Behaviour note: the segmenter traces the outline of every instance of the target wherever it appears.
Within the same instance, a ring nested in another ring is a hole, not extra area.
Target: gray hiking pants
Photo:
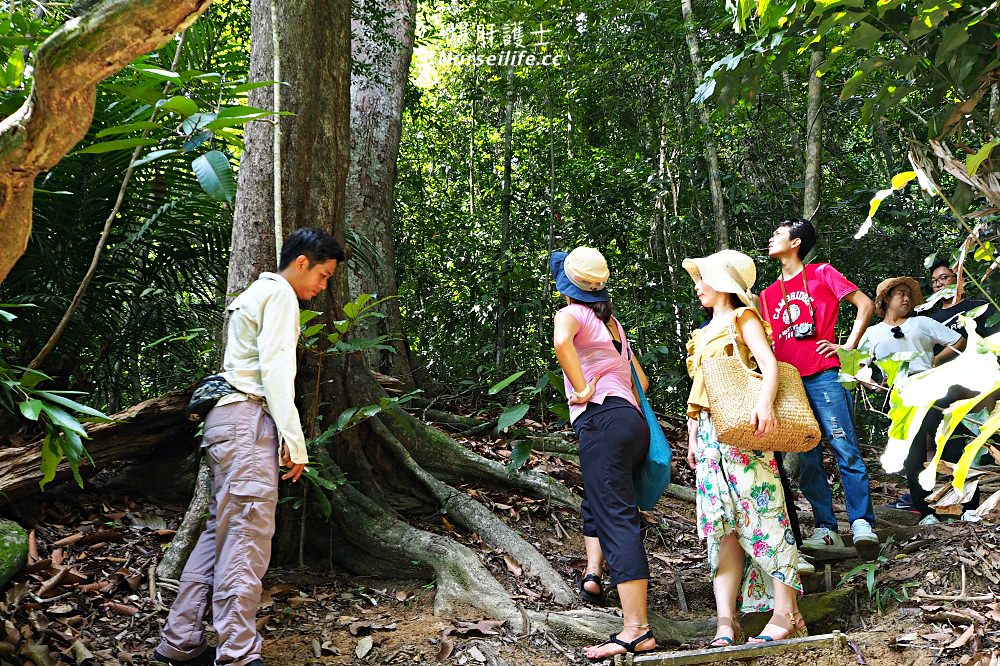
[[[255,623],[262,588],[261,581],[270,560],[279,479],[278,442],[275,424],[258,401],[249,400],[214,408],[206,417],[203,441],[212,475],[212,495],[207,523],[181,575],[179,592],[172,606],[157,650],[169,659],[186,660],[199,656],[207,647],[204,635],[203,621],[211,599],[213,622],[219,641],[216,664],[241,666],[261,657],[262,640]]]

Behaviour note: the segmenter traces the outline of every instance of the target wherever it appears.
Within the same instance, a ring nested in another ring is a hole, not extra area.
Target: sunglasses
[[[890,329],[892,334],[894,338],[899,339],[904,338],[905,335],[900,326],[895,326]]]

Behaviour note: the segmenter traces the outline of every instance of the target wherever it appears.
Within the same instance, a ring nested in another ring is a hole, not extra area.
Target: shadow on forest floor
[[[34,546],[27,566],[0,598],[0,664],[145,664],[155,644],[173,593],[151,581],[152,570],[182,517],[183,507],[158,506],[133,497],[94,494],[65,485],[43,496],[35,511]],[[941,524],[886,546],[879,560],[866,565],[857,558],[832,562],[830,578],[836,587],[845,573],[863,566],[846,586],[853,591],[812,622],[813,633],[837,628],[846,632],[851,648],[838,655],[831,649],[757,658],[755,664],[871,664],[888,665],[946,663],[987,666],[1000,660],[1000,597],[990,596],[1000,582],[1000,534],[994,522]],[[500,623],[476,618],[454,621],[433,616],[433,581],[362,578],[331,571],[327,564],[313,561],[307,568],[273,567],[268,573],[257,623],[265,638],[265,664],[402,664],[431,663],[551,666],[583,662],[579,646],[545,631],[517,637]],[[714,609],[703,548],[694,530],[694,505],[668,496],[651,512],[644,514],[651,568],[650,611],[674,620],[712,617]],[[468,487],[462,489],[484,503],[537,547],[570,582],[584,563],[579,517],[572,510],[554,509],[544,500]],[[472,548],[525,609],[556,609],[526,578],[517,562],[486,545],[477,535],[461,532],[443,515],[421,519],[420,528],[447,533]],[[580,474],[572,457],[532,452],[526,467],[542,470],[577,488]],[[488,437],[462,441],[495,460],[509,457],[508,440]],[[876,504],[900,491],[893,479],[877,479]],[[819,574],[806,579],[807,592],[820,592],[826,584],[821,566]],[[690,470],[678,469],[676,481],[690,483]],[[608,606],[618,606],[613,592]]]

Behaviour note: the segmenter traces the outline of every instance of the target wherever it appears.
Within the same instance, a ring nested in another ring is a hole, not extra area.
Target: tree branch
[[[80,17],[68,21],[40,46],[35,60],[33,89],[25,103],[15,112],[0,122],[0,283],[4,280],[26,248],[32,222],[33,183],[36,175],[51,168],[84,137],[92,121],[98,82],[120,70],[137,57],[160,47],[179,31],[191,24],[211,4],[211,0],[105,0]]]

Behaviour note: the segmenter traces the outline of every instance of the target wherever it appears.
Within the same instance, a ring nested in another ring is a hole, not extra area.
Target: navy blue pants
[[[603,405],[592,404],[575,420],[574,427],[579,440],[580,464],[584,487],[584,497],[582,502],[583,532],[585,536],[598,538],[610,571],[612,585],[632,580],[649,579],[648,561],[642,539],[639,512],[636,503],[633,476],[647,454],[649,443],[648,425],[639,411],[623,398],[608,397]]]

